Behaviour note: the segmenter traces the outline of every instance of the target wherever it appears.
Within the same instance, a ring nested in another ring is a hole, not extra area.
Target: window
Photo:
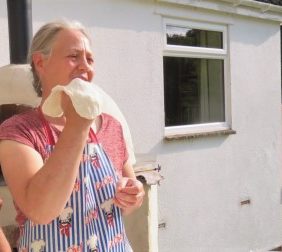
[[[230,119],[228,94],[229,90],[227,83],[227,44],[226,40],[227,32],[225,26],[195,22],[190,22],[171,20],[165,20],[164,24],[165,34],[165,46],[163,60],[164,83],[165,123],[165,136],[224,130],[230,129]]]

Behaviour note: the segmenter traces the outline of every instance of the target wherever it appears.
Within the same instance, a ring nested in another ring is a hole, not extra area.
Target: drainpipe
[[[27,56],[32,34],[32,15],[31,0],[7,0],[8,19],[9,35],[10,60],[10,64],[25,64],[27,60]]]

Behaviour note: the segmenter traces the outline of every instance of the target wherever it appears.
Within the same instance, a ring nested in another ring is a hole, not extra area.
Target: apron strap
[[[43,128],[47,137],[48,144],[51,145],[55,145],[55,144],[54,136],[53,135],[49,124],[45,118],[42,111],[41,107],[38,107],[37,110],[39,114],[41,122],[42,122],[43,126]]]
[[[89,137],[91,141],[92,142],[98,144],[99,143],[96,135],[93,129],[91,127],[89,133]]]

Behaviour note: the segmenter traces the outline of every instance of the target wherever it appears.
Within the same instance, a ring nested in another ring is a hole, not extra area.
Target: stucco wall
[[[159,223],[166,223],[166,227],[159,230],[159,252],[175,251],[179,252],[194,251],[222,252],[227,251],[247,251],[274,247],[282,244],[282,214],[280,200],[281,176],[281,129],[280,50],[280,30],[279,23],[260,19],[250,18],[182,6],[169,5],[157,3],[152,0],[141,1],[123,0],[118,1],[78,0],[35,0],[33,4],[33,13],[34,31],[45,22],[62,16],[82,21],[93,32],[96,72],[96,83],[101,85],[117,102],[127,119],[132,132],[136,153],[149,153],[156,156],[158,163],[162,165],[162,174],[165,178],[159,189]],[[227,24],[229,33],[230,71],[232,118],[233,129],[238,133],[234,135],[207,137],[190,140],[180,140],[169,142],[163,141],[164,122],[162,55],[164,45],[161,13],[174,17]],[[0,29],[1,33],[0,42],[0,65],[9,63],[7,26],[6,21],[5,0],[0,0]],[[250,198],[251,204],[241,206],[240,201]]]

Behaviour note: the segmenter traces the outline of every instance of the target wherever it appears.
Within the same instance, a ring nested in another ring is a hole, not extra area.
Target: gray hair
[[[37,72],[36,71],[32,58],[32,55],[37,52],[39,52],[46,56],[50,56],[52,49],[53,44],[57,34],[62,30],[73,29],[80,31],[91,43],[90,37],[85,27],[80,23],[76,21],[60,20],[61,21],[56,21],[48,23],[42,26],[37,32],[33,38],[28,54],[27,61],[31,66],[33,77],[33,86],[38,96],[38,97],[42,97],[42,93],[41,82]]]

